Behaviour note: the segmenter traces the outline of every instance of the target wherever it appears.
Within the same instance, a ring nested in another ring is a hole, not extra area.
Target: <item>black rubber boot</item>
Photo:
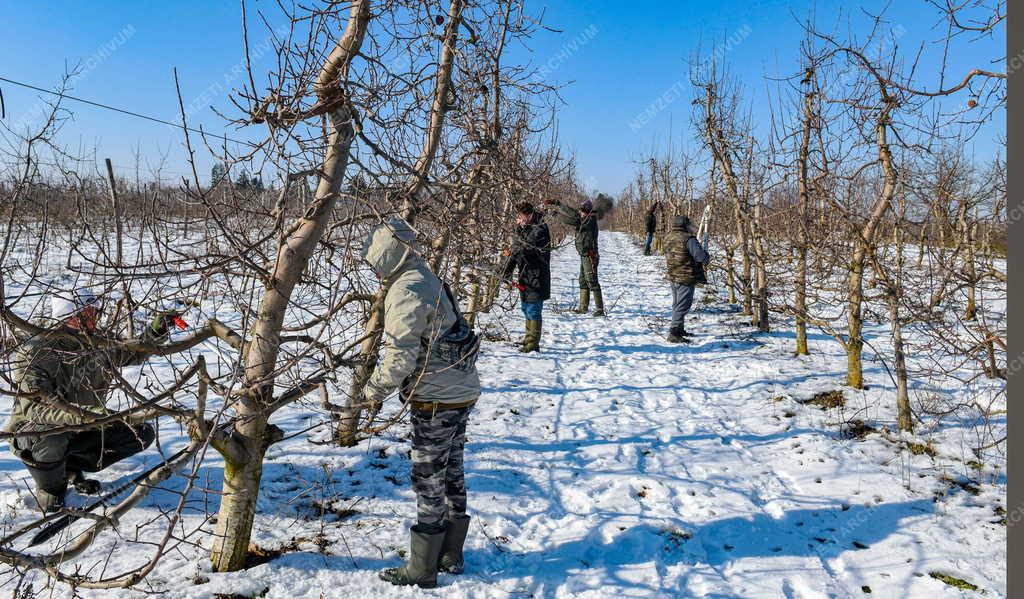
[[[578,307],[574,311],[575,313],[580,314],[585,314],[589,311],[590,297],[590,288],[580,288],[580,298]]]
[[[421,525],[414,525],[411,530],[410,555],[406,563],[401,567],[382,570],[379,574],[380,578],[395,585],[405,586],[416,585],[422,588],[436,588],[439,561],[445,537],[445,530],[432,533],[425,532]]]
[[[52,462],[41,462],[34,459],[30,450],[22,450],[19,455],[36,484],[35,497],[41,510],[45,513],[58,511],[64,507],[68,482],[64,460]]]
[[[593,313],[593,316],[602,317],[606,315],[604,306],[602,290],[599,288],[595,288],[593,291],[594,296],[595,310]]]
[[[670,329],[669,333],[665,340],[670,343],[684,343],[688,342],[690,336],[688,332],[681,328],[679,329]]]
[[[86,478],[81,471],[73,471],[68,473],[68,481],[78,493],[85,495],[94,495],[99,493],[101,489],[101,483],[96,480]]]
[[[448,521],[446,529],[442,553],[439,568],[442,571],[458,575],[463,573],[464,567],[463,549],[468,530],[470,518],[467,514]]]

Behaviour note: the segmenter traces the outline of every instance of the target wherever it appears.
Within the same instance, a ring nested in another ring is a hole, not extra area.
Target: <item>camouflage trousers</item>
[[[419,526],[427,528],[442,527],[445,520],[466,514],[467,502],[464,475],[464,450],[467,423],[472,407],[459,409],[437,410],[432,413],[413,410],[411,414],[413,432],[412,445],[412,485],[417,497],[417,514]]]
[[[599,256],[596,252],[586,255],[581,255],[581,261],[579,277],[579,285],[580,289],[598,290],[600,287],[597,271],[599,260]]]

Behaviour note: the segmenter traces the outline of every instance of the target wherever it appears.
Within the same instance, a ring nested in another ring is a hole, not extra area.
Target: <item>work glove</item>
[[[168,334],[170,327],[173,326],[180,330],[186,329],[189,325],[181,318],[181,312],[174,310],[164,310],[156,313],[150,325],[150,330],[158,337],[163,337]]]
[[[362,401],[359,407],[362,409],[369,409],[375,406],[380,405],[386,400],[390,393],[386,393],[382,394],[369,385],[365,385],[363,390]]]

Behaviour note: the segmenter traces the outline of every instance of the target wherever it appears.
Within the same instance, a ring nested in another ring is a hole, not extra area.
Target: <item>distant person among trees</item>
[[[548,227],[543,221],[543,214],[535,209],[532,204],[525,202],[518,205],[514,240],[501,270],[503,279],[510,281],[514,272],[518,270],[518,279],[514,284],[520,292],[521,309],[526,319],[526,330],[521,349],[525,353],[539,351],[542,328],[543,303],[550,298],[551,277],[550,268],[551,239]]]
[[[652,246],[657,228],[657,217],[656,212],[661,209],[660,202],[655,202],[647,211],[645,219],[645,223],[646,239],[644,251],[644,256],[650,256],[652,252]]]
[[[592,316],[606,316],[602,292],[598,277],[599,254],[598,237],[598,220],[612,209],[613,203],[611,197],[599,193],[594,202],[588,199],[583,201],[574,209],[557,201],[547,201],[557,208],[554,217],[574,230],[575,246],[581,261],[579,278],[580,294],[579,306],[573,311],[579,314],[588,313],[591,293],[593,293],[595,309]]]
[[[674,217],[671,229],[665,239],[664,248],[666,263],[667,277],[672,287],[672,316],[667,341],[671,343],[685,343],[690,335],[685,328],[685,318],[692,305],[696,285],[706,283],[705,266],[709,260],[709,256],[696,237],[690,218],[683,215]]]

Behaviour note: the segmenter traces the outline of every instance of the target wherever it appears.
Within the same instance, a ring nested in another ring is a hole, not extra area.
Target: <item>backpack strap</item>
[[[458,329],[461,323],[466,323],[468,329],[468,323],[460,310],[457,302],[447,282],[442,280],[442,286],[450,302],[455,318],[455,322],[449,330],[451,332]]]

